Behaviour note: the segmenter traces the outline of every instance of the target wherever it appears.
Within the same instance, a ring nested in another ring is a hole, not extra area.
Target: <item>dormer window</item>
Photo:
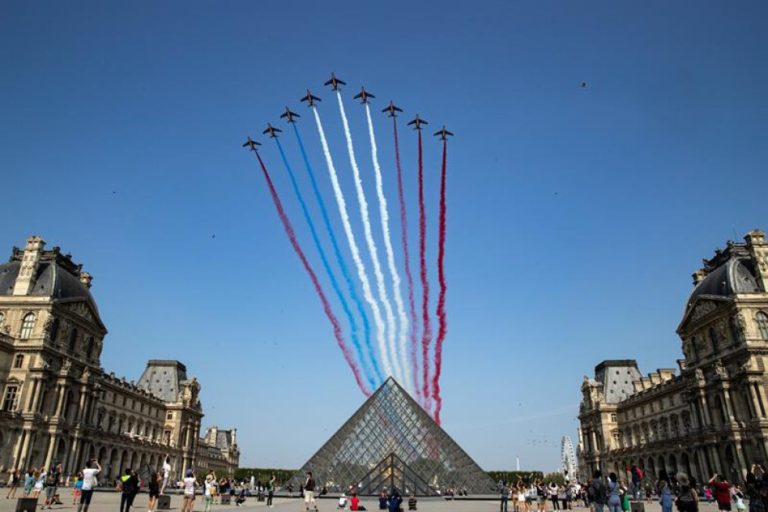
[[[73,353],[76,349],[77,340],[78,336],[78,332],[76,328],[73,328],[70,334],[69,345],[69,351]]]
[[[758,329],[759,334],[761,339],[768,341],[768,315],[760,310],[755,317]]]
[[[15,357],[14,361],[14,365],[13,367],[17,369],[23,367],[24,357],[25,356],[21,354],[17,354]]]
[[[36,315],[33,313],[29,313],[23,317],[20,335],[20,339],[25,340],[29,339],[31,336],[35,325],[36,319]]]

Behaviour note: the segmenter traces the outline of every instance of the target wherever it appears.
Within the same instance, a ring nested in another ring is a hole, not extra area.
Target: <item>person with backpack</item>
[[[593,475],[593,479],[588,488],[588,494],[590,499],[594,506],[594,512],[602,512],[606,504],[607,506],[607,489],[600,470],[596,470]]]
[[[55,463],[53,467],[51,467],[46,476],[44,483],[46,497],[42,509],[46,508],[51,509],[56,497],[56,492],[61,475],[62,467],[60,463]]]
[[[698,494],[694,486],[692,486],[687,474],[681,472],[677,474],[676,478],[678,485],[677,497],[675,502],[679,512],[698,512]]]
[[[135,474],[130,468],[126,468],[123,475],[119,479],[118,484],[118,488],[121,492],[120,512],[129,512],[139,488],[139,481]]]
[[[659,502],[663,512],[672,512],[673,498],[671,482],[666,470],[663,469],[659,471],[659,477],[657,483],[657,491],[659,498]]]
[[[621,485],[615,472],[610,472],[607,487],[607,504],[610,512],[622,512],[622,501],[621,497],[623,490]]]

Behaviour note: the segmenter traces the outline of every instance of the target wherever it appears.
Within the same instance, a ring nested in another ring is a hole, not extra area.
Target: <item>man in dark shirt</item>
[[[318,510],[317,503],[315,499],[314,493],[315,489],[315,482],[312,475],[311,471],[307,473],[307,477],[304,486],[304,495],[305,511],[308,511],[311,503],[316,511]]]
[[[129,512],[139,488],[139,482],[137,477],[131,469],[126,469],[120,479],[119,484],[119,488],[121,491],[121,497],[120,512]]]

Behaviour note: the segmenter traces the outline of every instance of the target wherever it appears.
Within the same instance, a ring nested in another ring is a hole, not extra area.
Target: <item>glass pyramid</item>
[[[394,486],[405,495],[414,494],[424,496],[443,494],[450,488],[458,492],[464,490],[472,494],[489,494],[495,492],[495,484],[490,478],[391,376],[366,401],[351,417],[286,484],[296,489],[304,483],[306,472],[312,471],[318,491],[324,488],[330,493],[355,492],[360,495],[378,495],[383,491],[389,493]]]

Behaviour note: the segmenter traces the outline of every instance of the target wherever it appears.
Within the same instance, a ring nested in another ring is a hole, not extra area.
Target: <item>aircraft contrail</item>
[[[273,202],[285,231],[294,250],[308,274],[317,294],[321,301],[325,313],[332,325],[334,336],[348,364],[352,370],[355,379],[362,392],[367,396],[371,395],[362,381],[359,368],[355,362],[345,340],[338,320],[333,312],[329,302],[316,275],[299,244],[292,225],[284,210],[282,203],[272,181],[268,171],[258,151],[254,151],[259,163],[268,186]]]
[[[441,171],[441,179],[439,209],[438,254],[438,273],[439,291],[437,304],[438,332],[435,344],[435,371],[433,377],[433,396],[435,400],[435,421],[440,425],[440,416],[442,405],[442,401],[439,382],[442,368],[442,350],[444,341],[447,334],[447,322],[445,308],[445,304],[447,288],[444,266],[446,230],[446,179],[447,157],[447,143],[445,130],[443,127],[443,147]]]
[[[344,229],[361,284],[364,298],[371,308],[376,326],[377,332],[377,339],[381,355],[384,374],[392,375],[392,370],[387,353],[385,335],[386,328],[382,317],[380,307],[373,296],[370,284],[350,222],[345,199],[338,178],[317,107],[312,107],[329,173],[335,197]]]
[[[396,355],[397,354],[394,340],[396,328],[394,315],[385,284],[377,249],[372,233],[368,210],[368,205],[363,188],[359,169],[355,155],[353,143],[345,110],[340,90],[336,90],[339,108],[344,130],[350,162],[353,171],[355,187],[359,204],[359,208],[367,246],[371,257],[379,298],[383,305],[387,319],[387,339],[390,352],[393,357],[391,363],[395,377],[399,382],[403,382],[402,374]]]
[[[422,366],[423,392],[425,400],[425,407],[428,412],[431,407],[431,401],[429,371],[429,349],[432,335],[429,308],[429,284],[426,263],[426,218],[424,198],[423,159],[422,136],[417,124],[418,140],[418,194],[419,216],[419,234],[420,274],[422,289],[422,321],[423,325],[422,340]]]
[[[378,155],[378,151],[369,104],[366,101],[365,106],[374,172],[379,206],[380,218],[389,271],[391,275],[394,298],[400,324],[398,339],[398,349],[395,353],[399,356],[403,377],[403,387],[412,392],[413,388],[409,372],[405,369],[408,367],[406,358],[407,348],[407,336],[409,324],[400,290],[401,279],[395,264],[394,253],[391,241],[388,206],[383,187],[383,180]]]
[[[280,155],[289,177],[292,187],[309,228],[312,239],[320,257],[323,267],[327,274],[332,287],[338,298],[344,312],[350,323],[351,337],[356,351],[357,357],[363,366],[369,384],[372,390],[377,388],[377,383],[374,379],[370,371],[366,367],[358,334],[358,330],[354,316],[344,296],[321,243],[313,221],[296,179],[292,168],[281,144],[279,138],[275,137],[274,140],[278,148]]]
[[[377,380],[376,388],[384,381],[371,342],[370,324],[367,313],[359,297],[352,280],[347,264],[343,256],[330,220],[326,205],[318,186],[316,178],[296,123],[291,123],[301,152],[314,194],[318,203],[326,230],[330,239],[333,250],[345,281],[351,298],[362,320],[363,325],[365,345]]]
[[[410,349],[412,380],[413,380],[417,401],[423,404],[421,389],[419,385],[417,346],[418,341],[418,323],[415,306],[414,291],[414,286],[410,263],[409,245],[407,231],[407,212],[404,191],[400,158],[400,154],[398,133],[396,112],[392,111],[392,116],[393,124],[395,156],[397,175],[398,193],[400,208],[401,238],[403,250],[404,263],[404,267],[408,289],[408,298],[411,323],[410,338]]]

